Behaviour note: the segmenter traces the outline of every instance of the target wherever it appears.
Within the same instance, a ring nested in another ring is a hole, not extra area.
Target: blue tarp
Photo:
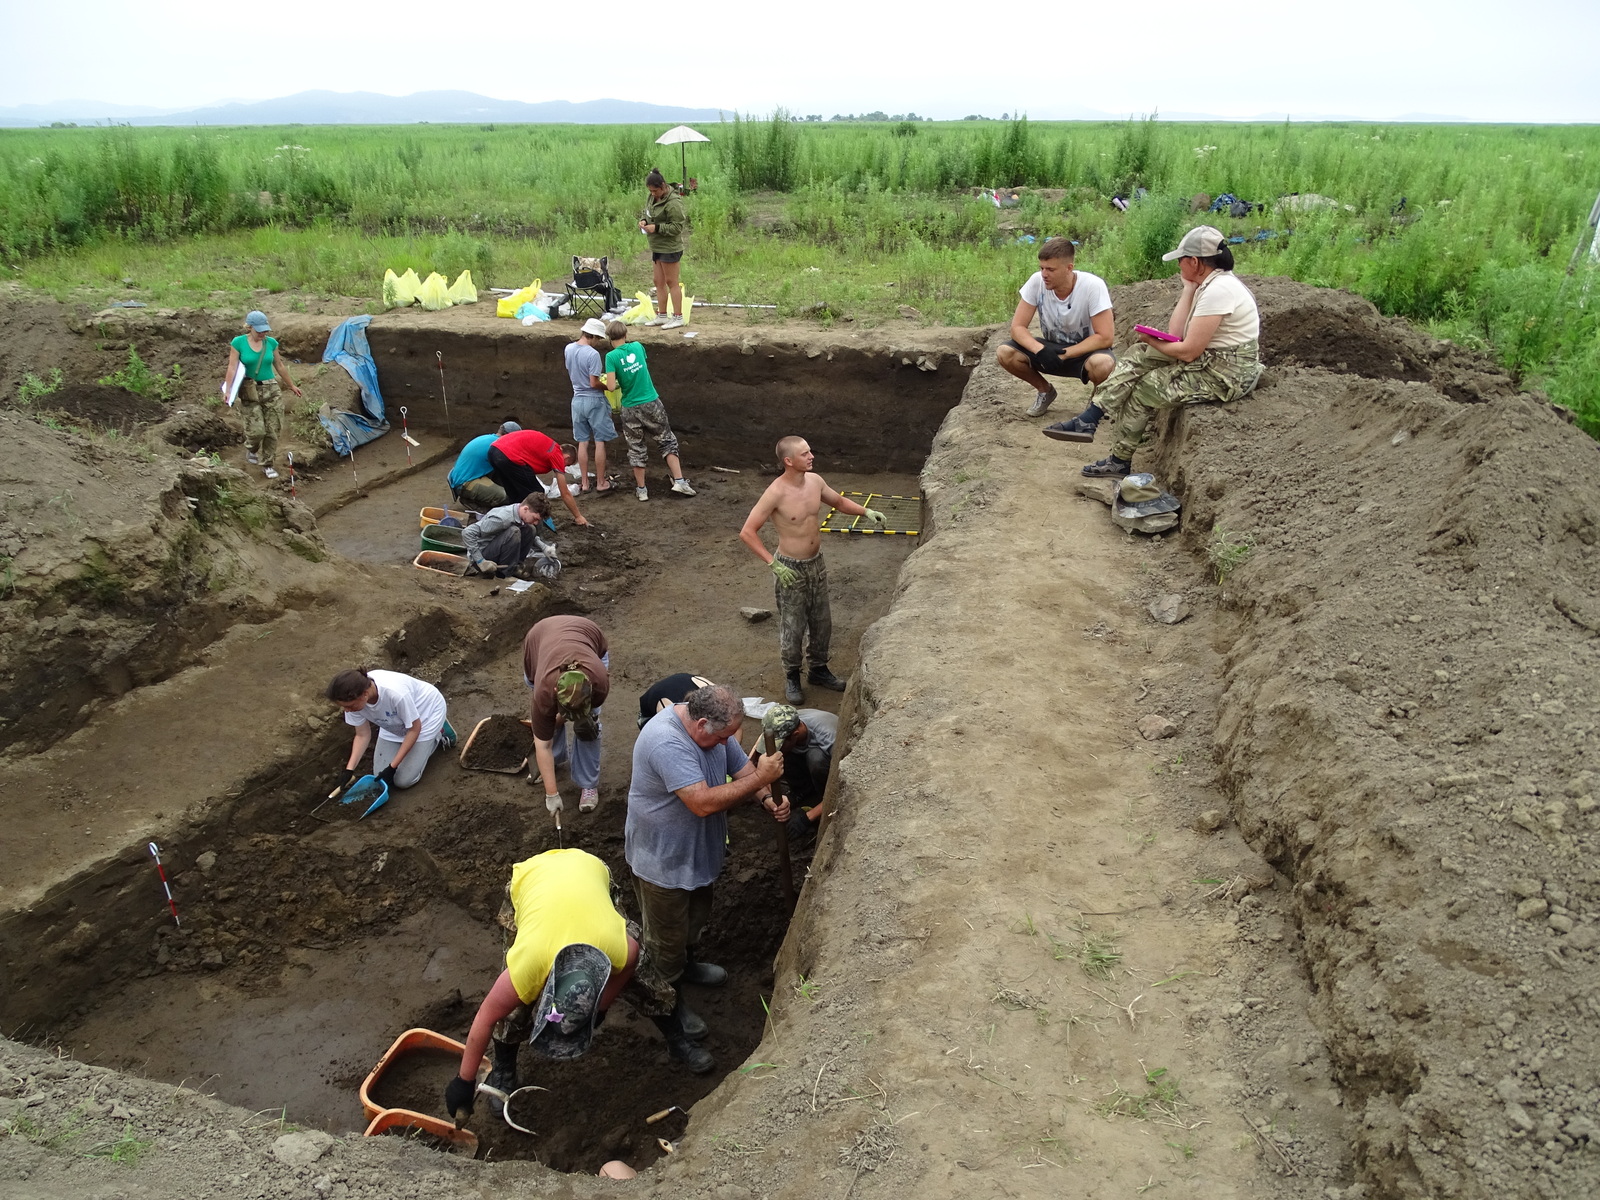
[[[318,418],[330,434],[336,454],[347,456],[354,447],[372,441],[389,431],[375,364],[371,354],[366,333],[371,317],[363,315],[344,320],[331,333],[321,361],[335,362],[344,367],[360,388],[364,413],[323,409]]]

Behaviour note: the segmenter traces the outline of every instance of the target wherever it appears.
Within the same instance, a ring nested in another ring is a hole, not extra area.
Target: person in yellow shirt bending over
[[[506,955],[506,966],[479,1007],[467,1040],[458,1074],[445,1086],[445,1109],[460,1123],[473,1113],[478,1067],[492,1038],[494,1064],[484,1084],[507,1094],[517,1089],[517,1056],[523,1041],[546,1058],[563,1062],[584,1055],[610,1004],[633,977],[641,950],[611,900],[609,868],[600,859],[580,849],[555,849],[515,864],[500,921],[513,939]]]

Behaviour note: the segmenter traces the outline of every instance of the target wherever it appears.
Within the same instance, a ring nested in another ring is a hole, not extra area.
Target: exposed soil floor
[[[852,473],[818,464],[835,485],[916,491],[894,464],[924,454],[927,529],[920,545],[873,537],[828,542],[844,696],[812,695],[842,717],[830,823],[786,932],[767,823],[742,812],[707,948],[735,971],[728,988],[697,993],[724,1076],[698,1081],[673,1068],[653,1030],[620,1006],[592,1052],[529,1106],[536,1162],[495,1162],[530,1148],[480,1110],[487,1164],[397,1138],[359,1139],[355,1087],[395,1034],[415,1023],[460,1036],[499,959],[493,916],[511,862],[554,843],[555,831],[520,777],[463,772],[447,759],[365,822],[311,815],[345,743],[313,696],[327,672],[360,656],[441,680],[458,730],[520,703],[519,634],[541,612],[585,610],[611,633],[618,700],[608,707],[600,810],[565,814],[564,840],[618,862],[634,696],[664,673],[693,669],[770,697],[779,685],[772,624],[745,625],[739,605],[770,606],[770,580],[733,536],[760,486],[763,427],[739,460],[733,425],[685,450],[699,498],[588,501],[592,532],[561,525],[562,578],[526,594],[414,571],[417,507],[440,502],[439,464],[406,470],[396,438],[374,444],[361,485],[332,468],[240,530],[204,530],[233,566],[220,585],[142,582],[113,597],[67,516],[39,503],[16,528],[55,547],[56,585],[22,546],[17,596],[35,621],[79,614],[111,631],[162,605],[256,614],[216,637],[191,624],[185,669],[56,708],[12,741],[0,806],[34,841],[0,923],[9,1041],[0,1052],[0,1196],[332,1196],[578,1195],[623,1188],[656,1197],[1107,1196],[1169,1191],[1208,1197],[1568,1197],[1600,1192],[1600,967],[1590,700],[1600,685],[1595,445],[1498,372],[1341,294],[1257,279],[1270,373],[1251,398],[1163,418],[1160,444],[1140,457],[1186,501],[1182,530],[1161,539],[1128,536],[1075,487],[1080,465],[1106,448],[1049,443],[1023,414],[1030,394],[985,358],[930,441],[879,449],[873,375],[830,410]],[[6,469],[31,496],[63,465],[93,464],[134,509],[186,488],[248,487],[241,475],[139,474],[93,439]],[[62,770],[87,783],[97,746],[173,790],[166,808],[135,798],[102,848],[74,832],[104,792],[45,793]],[[1118,330],[1163,314],[1171,284],[1117,290]],[[173,929],[139,838],[159,836],[187,923]],[[205,716],[246,728],[232,759],[195,746]],[[794,394],[833,378],[803,349],[777,362]],[[431,1066],[419,1063],[388,1085],[428,1112]],[[584,1178],[609,1156],[651,1167],[632,1185]],[[181,506],[148,526],[156,550],[187,528]],[[1146,605],[1180,592],[1193,615],[1164,626]],[[284,723],[240,720],[280,695]],[[675,1103],[692,1112],[649,1127],[642,1116]],[[425,414],[424,445],[449,444]],[[1234,546],[1220,580],[1207,557]]]

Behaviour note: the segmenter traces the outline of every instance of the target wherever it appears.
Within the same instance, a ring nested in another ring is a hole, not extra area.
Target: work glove
[[[341,773],[335,787],[329,794],[330,799],[338,796],[345,792],[355,777],[355,772],[351,769],[344,769]]]
[[[392,765],[387,767],[378,775],[378,779],[387,787],[392,790],[395,788],[395,777],[397,768]]]
[[[445,1088],[444,1096],[447,1112],[459,1123],[463,1122],[473,1114],[477,1089],[476,1083],[456,1076],[452,1078]]]
[[[481,559],[468,565],[467,573],[487,577],[493,577],[498,569],[498,564],[490,560]]]
[[[886,516],[880,511],[869,508],[864,509],[864,516],[878,528],[883,529],[886,524]]]
[[[771,569],[777,580],[779,587],[787,589],[795,585],[799,578],[798,572],[774,558],[771,563]]]
[[[548,813],[553,814],[557,813],[563,810],[563,802],[560,793],[554,794],[547,794],[545,798],[545,802]]]

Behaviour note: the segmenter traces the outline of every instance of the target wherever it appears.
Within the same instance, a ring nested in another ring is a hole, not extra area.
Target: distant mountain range
[[[34,127],[59,122],[87,125],[115,122],[142,126],[334,124],[491,123],[671,124],[717,121],[734,110],[682,108],[611,99],[530,103],[495,99],[464,91],[430,91],[399,97],[367,92],[346,93],[316,90],[264,101],[225,101],[200,108],[177,110],[85,100],[0,107],[0,127]],[[1258,122],[1375,121],[1346,115],[1264,113],[1240,119],[1201,113],[1175,112],[1159,114],[1163,121],[1223,122],[1237,120]],[[1128,116],[1079,108],[1064,109],[1034,117],[1039,120],[1118,120]],[[1472,118],[1434,114],[1407,114],[1390,119],[1395,122],[1443,123],[1466,122]]]
[[[610,99],[581,102],[557,101],[538,103],[498,100],[464,91],[432,91],[397,97],[367,92],[341,93],[316,89],[277,99],[253,102],[226,102],[207,107],[177,111],[91,101],[70,100],[46,105],[26,105],[0,109],[0,127],[32,127],[59,122],[86,124],[113,122],[137,125],[272,125],[295,124],[528,123],[637,124],[718,121],[723,110],[673,107]]]

